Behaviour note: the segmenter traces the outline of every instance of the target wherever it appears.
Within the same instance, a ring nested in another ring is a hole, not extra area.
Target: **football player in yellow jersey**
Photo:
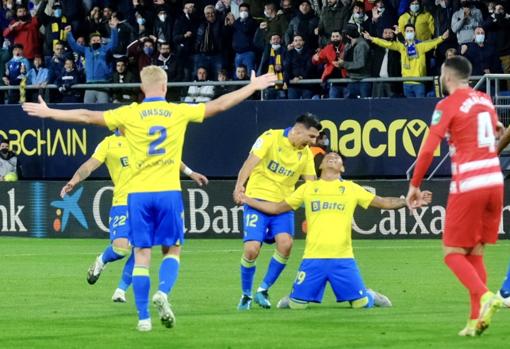
[[[126,302],[125,293],[131,283],[134,260],[134,255],[130,253],[132,249],[129,242],[129,229],[127,209],[127,182],[129,178],[128,168],[129,164],[128,158],[129,152],[126,140],[117,129],[113,135],[108,136],[100,142],[90,159],[83,163],[75,173],[70,181],[61,189],[61,198],[73,190],[79,183],[89,177],[91,173],[104,163],[107,167],[114,186],[114,190],[109,217],[109,231],[111,244],[98,256],[90,267],[87,274],[87,280],[90,285],[95,284],[106,264],[123,258],[127,255],[131,255],[126,262],[117,288],[112,297],[113,302]],[[181,172],[187,174],[200,186],[207,184],[208,180],[205,176],[188,168],[185,164],[181,162]]]
[[[135,257],[132,281],[139,322],[136,328],[140,331],[151,331],[152,324],[148,307],[149,302],[150,282],[149,269],[153,245],[162,245],[163,260],[160,265],[158,290],[151,299],[158,310],[162,324],[169,329],[175,325],[175,318],[167,297],[177,278],[179,267],[179,258],[184,237],[183,207],[179,174],[185,132],[189,122],[202,122],[204,118],[211,117],[229,109],[251,96],[255,92],[274,85],[278,78],[273,74],[267,74],[257,77],[253,71],[249,84],[209,102],[192,105],[169,103],[164,100],[167,90],[167,74],[161,67],[147,66],[141,72],[141,88],[145,95],[144,101],[104,112],[83,109],[63,110],[48,107],[40,96],[39,103],[24,103],[23,108],[30,116],[47,117],[60,121],[93,124],[121,130],[125,136],[129,147],[130,175],[128,186],[128,209],[132,241]]]
[[[321,303],[326,284],[329,281],[338,302],[350,301],[352,308],[372,307],[375,301],[387,306],[392,305],[386,297],[366,289],[355,261],[352,248],[351,229],[354,211],[357,206],[365,208],[372,207],[384,209],[398,209],[406,206],[405,198],[380,197],[369,192],[352,181],[342,180],[340,176],[344,169],[342,158],[336,153],[330,152],[324,158],[320,166],[321,174],[320,180],[307,182],[302,185],[291,195],[278,203],[255,200],[245,195],[242,199],[245,203],[261,211],[274,215],[294,210],[304,205],[308,224],[304,255],[290,296],[284,297],[278,304],[278,308],[304,309],[311,302]],[[431,200],[431,192],[422,192],[421,203],[428,204]]]
[[[251,198],[272,202],[280,202],[294,191],[296,183],[301,177],[306,180],[315,180],[314,158],[309,146],[315,143],[322,126],[317,117],[309,113],[305,113],[297,118],[294,126],[283,130],[269,130],[262,134],[255,142],[247,159],[241,168],[233,195],[236,202],[240,204],[240,195],[244,193]],[[243,215],[244,231],[244,251],[241,260],[241,279],[242,295],[238,305],[238,310],[249,310],[251,306],[253,281],[256,269],[255,265],[262,243],[276,243],[276,248],[267,270],[266,274],[255,295],[254,299],[257,304],[266,309],[271,307],[268,290],[275,282],[285,267],[291,251],[294,233],[294,215],[293,211],[282,213],[275,216],[269,215],[259,211],[249,205],[245,205]],[[244,186],[248,179],[246,190]]]

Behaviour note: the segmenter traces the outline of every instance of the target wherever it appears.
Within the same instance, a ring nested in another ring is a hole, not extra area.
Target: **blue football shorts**
[[[282,233],[287,233],[294,237],[294,212],[292,211],[287,212],[276,215],[272,215],[266,214],[245,204],[243,215],[244,242],[251,241],[258,241],[262,243],[266,243],[271,244],[275,242],[275,236]]]
[[[128,207],[131,230],[131,242],[134,247],[147,248],[158,245],[167,246],[181,245],[184,241],[184,211],[181,191],[165,191],[161,192],[133,193],[128,194]]]
[[[124,205],[117,206],[112,206],[110,210],[109,217],[109,229],[110,241],[120,238],[130,238],[130,226],[128,218],[128,206]]]
[[[290,297],[297,300],[312,302],[321,303],[327,282],[329,282],[338,302],[353,301],[367,296],[367,291],[363,282],[360,272],[354,259],[350,258],[320,259],[307,258],[302,260]]]

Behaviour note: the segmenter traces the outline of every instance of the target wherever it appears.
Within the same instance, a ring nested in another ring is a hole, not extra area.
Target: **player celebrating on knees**
[[[480,335],[489,325],[493,315],[501,305],[501,301],[486,286],[487,276],[483,260],[484,244],[496,242],[503,206],[503,177],[496,151],[495,136],[497,124],[497,114],[489,96],[481,92],[473,90],[468,84],[471,71],[471,63],[461,55],[447,59],[441,68],[441,82],[450,95],[438,103],[432,117],[429,135],[418,156],[416,167],[407,193],[407,203],[410,209],[419,208],[420,186],[423,178],[433,158],[433,153],[444,137],[448,135],[452,167],[452,178],[446,212],[443,240],[444,261],[462,284],[469,290],[471,306],[471,310],[468,322],[465,328],[459,332],[459,336],[469,336]]]
[[[306,180],[315,180],[315,175],[313,155],[309,148],[316,140],[322,127],[317,117],[309,113],[305,113],[297,118],[294,126],[283,130],[269,130],[264,133],[256,140],[248,157],[240,170],[233,195],[236,203],[241,204],[242,193],[251,198],[274,202],[279,202],[292,193],[300,177]],[[241,260],[241,278],[242,294],[237,310],[249,310],[251,306],[253,281],[256,269],[255,263],[263,243],[276,243],[276,249],[272,257],[265,276],[255,295],[255,302],[265,309],[272,307],[269,299],[268,290],[275,282],[285,267],[291,251],[294,232],[294,212],[287,212],[274,216],[267,215],[246,204],[243,212],[244,232],[244,251]],[[244,186],[248,179],[246,190]]]
[[[161,67],[147,66],[141,72],[141,88],[145,95],[144,101],[104,112],[92,111],[84,109],[60,110],[48,107],[40,96],[39,103],[24,103],[23,108],[30,116],[49,117],[58,121],[94,124],[122,131],[126,138],[130,152],[129,159],[131,172],[128,184],[128,210],[135,261],[132,282],[139,321],[137,327],[138,331],[150,331],[152,326],[148,305],[149,301],[150,283],[149,271],[152,246],[162,245],[163,260],[160,266],[158,290],[152,298],[163,324],[169,328],[175,326],[175,317],[168,301],[167,296],[177,279],[179,267],[179,258],[184,237],[183,207],[179,174],[185,132],[189,122],[202,122],[204,118],[213,116],[229,109],[251,96],[254,92],[274,85],[277,79],[274,74],[267,74],[257,77],[253,73],[249,84],[210,102],[193,105],[168,103],[165,99],[167,88],[167,74]]]
[[[307,181],[281,202],[264,202],[245,196],[242,200],[252,207],[268,214],[275,215],[294,210],[304,205],[308,227],[304,255],[291,294],[281,299],[278,303],[277,308],[305,309],[309,302],[321,303],[326,284],[329,281],[338,302],[350,301],[352,308],[371,307],[375,305],[382,306],[392,306],[387,297],[373,291],[366,289],[353,255],[352,242],[352,222],[355,209],[358,205],[364,208],[373,207],[384,209],[398,209],[406,206],[404,198],[382,197],[374,195],[352,181],[342,180],[341,173],[345,170],[341,156],[334,152],[329,152],[323,159],[320,165],[321,174],[319,181]],[[422,192],[421,204],[428,204],[431,199],[431,192]]]
[[[128,159],[129,153],[126,139],[117,129],[113,135],[106,137],[97,147],[91,158],[81,165],[72,178],[61,190],[61,198],[73,190],[79,183],[89,177],[91,173],[105,162],[114,186],[114,190],[109,219],[110,244],[96,259],[89,269],[87,275],[88,284],[95,284],[106,264],[123,258],[127,255],[131,255],[126,262],[117,288],[112,297],[113,302],[126,302],[125,293],[131,284],[134,261],[134,255],[130,253],[132,249],[129,242],[129,229],[127,209],[127,182],[129,178]],[[180,171],[188,173],[191,178],[200,185],[207,184],[207,178],[201,174],[190,170],[183,162]]]

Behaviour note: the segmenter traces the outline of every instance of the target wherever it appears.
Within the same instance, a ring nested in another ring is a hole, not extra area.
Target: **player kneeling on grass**
[[[114,186],[114,190],[109,219],[110,245],[97,257],[88,270],[87,277],[87,282],[92,285],[96,283],[107,263],[113,262],[129,256],[122,271],[121,279],[112,297],[113,302],[126,302],[125,293],[131,284],[134,265],[134,258],[130,241],[130,232],[128,219],[127,196],[128,192],[126,186],[129,179],[129,150],[126,138],[117,130],[114,135],[106,137],[97,147],[91,158],[81,165],[72,178],[61,190],[61,197],[65,196],[75,188],[77,184],[89,177],[91,173],[105,162]],[[207,178],[201,174],[191,170],[182,162],[180,170],[200,185],[207,184]]]
[[[384,209],[397,209],[407,206],[404,198],[380,197],[369,192],[354,182],[341,179],[341,173],[345,170],[341,156],[334,152],[326,154],[319,168],[322,172],[318,181],[309,181],[300,186],[291,196],[278,203],[260,201],[244,196],[244,200],[248,205],[268,214],[277,214],[297,209],[304,204],[308,226],[304,255],[291,294],[280,300],[277,308],[305,309],[309,302],[321,303],[326,284],[329,281],[338,302],[350,301],[352,308],[369,308],[375,305],[384,306],[391,306],[389,299],[384,296],[366,288],[354,258],[352,249],[351,228],[355,208],[359,205],[364,208],[372,207]],[[422,192],[423,205],[430,203],[432,196],[431,192]]]

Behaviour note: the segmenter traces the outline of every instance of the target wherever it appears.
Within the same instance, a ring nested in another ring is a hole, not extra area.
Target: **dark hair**
[[[247,3],[244,2],[240,4],[239,7],[239,8],[244,7],[248,9],[249,11],[250,9],[250,5]]]
[[[462,56],[455,56],[445,60],[444,64],[445,68],[447,68],[455,72],[457,77],[462,80],[468,80],[471,74],[472,70],[472,66],[468,59]]]
[[[292,39],[296,38],[297,37],[301,37],[303,41],[306,41],[304,35],[303,35],[300,33],[296,33],[294,34]]]
[[[408,23],[404,26],[404,30],[409,27],[413,28],[416,32],[416,29],[414,25],[410,23]]]
[[[0,140],[0,144],[4,144],[4,143],[9,145],[9,143],[10,143],[8,138],[3,138],[1,139]]]
[[[247,72],[247,66],[244,64],[240,64],[235,68],[244,68]]]
[[[24,49],[23,45],[19,43],[17,43],[13,45],[13,49],[16,48],[18,48],[22,50]]]
[[[295,123],[298,123],[302,124],[308,129],[313,127],[319,131],[323,128],[318,117],[311,113],[307,112],[297,117]]]

